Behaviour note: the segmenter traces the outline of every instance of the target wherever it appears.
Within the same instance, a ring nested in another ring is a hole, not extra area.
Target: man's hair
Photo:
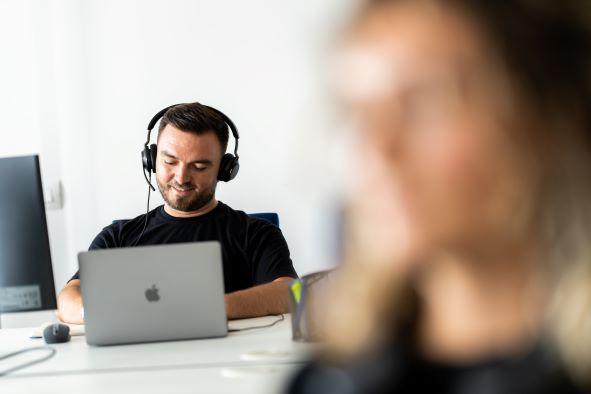
[[[170,124],[183,131],[194,133],[199,135],[209,132],[214,132],[220,143],[222,148],[222,152],[225,152],[228,144],[229,134],[228,126],[222,116],[213,110],[199,103],[190,103],[180,104],[171,108],[165,113],[160,122],[158,136],[166,126]]]

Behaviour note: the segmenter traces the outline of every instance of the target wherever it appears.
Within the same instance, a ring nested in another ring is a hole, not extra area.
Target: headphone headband
[[[235,139],[234,150],[234,155],[227,153],[223,153],[220,163],[218,174],[218,180],[227,182],[235,178],[240,167],[239,163],[238,148],[239,136],[237,128],[230,118],[220,111],[212,107],[196,103],[207,108],[222,118],[226,125],[231,131]],[[144,172],[144,176],[151,189],[155,191],[155,189],[151,183],[147,175],[156,172],[157,151],[157,144],[150,145],[150,138],[152,130],[160,119],[172,108],[180,104],[176,104],[165,108],[159,111],[149,122],[147,130],[147,139],[144,144],[144,148],[141,153]]]
[[[222,112],[212,107],[206,105],[200,104],[204,107],[209,109],[221,117],[231,131],[232,134],[235,140],[234,157],[239,158],[237,151],[238,151],[238,146],[239,134],[237,128],[231,119],[226,115]],[[148,125],[147,129],[148,133],[147,135],[147,139],[144,145],[147,147],[149,145],[151,133],[157,122],[165,115],[168,110],[182,104],[176,104],[167,107],[161,110],[153,116]]]

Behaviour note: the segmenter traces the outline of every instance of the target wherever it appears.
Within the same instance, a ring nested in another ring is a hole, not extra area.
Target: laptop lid
[[[84,309],[87,343],[91,345],[105,345],[225,336],[227,332],[221,248],[218,241],[97,250],[79,253],[80,280]]]

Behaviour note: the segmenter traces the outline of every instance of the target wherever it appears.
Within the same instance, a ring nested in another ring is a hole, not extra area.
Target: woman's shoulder
[[[352,361],[341,363],[330,363],[317,360],[302,367],[292,378],[287,392],[291,394],[326,393],[379,393],[398,392],[402,393],[427,392],[461,393],[470,392],[479,392],[511,394],[578,393],[588,392],[575,384],[558,362],[556,357],[543,346],[538,346],[519,357],[491,359],[463,365],[432,362],[416,357],[403,346],[388,346],[376,351],[370,352]]]

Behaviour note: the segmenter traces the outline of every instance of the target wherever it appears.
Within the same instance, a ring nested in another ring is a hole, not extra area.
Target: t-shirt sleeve
[[[113,226],[108,226],[103,229],[94,239],[88,249],[89,251],[92,250],[104,249],[117,247],[117,243]],[[75,279],[79,279],[79,270],[67,281],[69,282]]]
[[[275,225],[257,219],[252,225],[254,231],[250,231],[250,236],[248,242],[248,247],[253,269],[253,273],[254,281],[256,285],[267,283],[283,276],[297,278],[297,274],[294,268],[287,243],[280,229]]]

